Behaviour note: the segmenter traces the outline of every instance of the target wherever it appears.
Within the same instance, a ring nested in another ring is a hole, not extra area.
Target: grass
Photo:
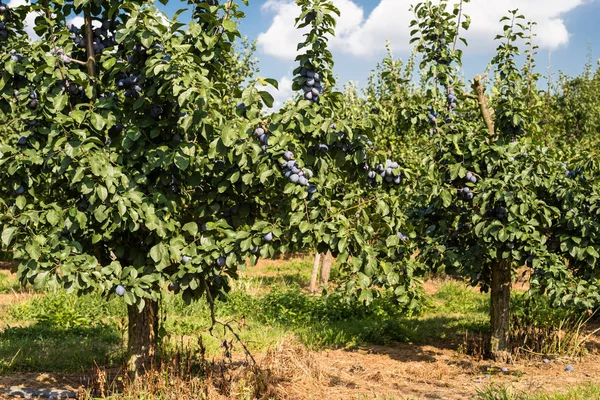
[[[457,283],[444,284],[438,293],[428,298],[428,304],[422,316],[405,317],[388,297],[379,298],[368,308],[357,302],[348,302],[339,296],[313,297],[302,292],[293,279],[265,283],[260,277],[250,276],[237,283],[227,302],[217,302],[215,315],[222,320],[244,321],[240,329],[240,336],[252,351],[261,352],[293,334],[306,346],[315,350],[326,348],[352,348],[369,344],[387,345],[393,342],[438,343],[442,340],[460,341],[465,330],[481,330],[486,328],[487,298]],[[0,335],[0,359],[4,360],[1,370],[5,372],[34,371],[75,371],[93,367],[93,361],[117,362],[122,351],[122,339],[126,308],[120,299],[114,298],[107,300],[97,295],[76,297],[60,291],[35,298],[10,308],[0,316],[0,322],[17,327],[4,330]],[[174,346],[183,343],[195,343],[200,335],[208,356],[222,354],[221,342],[233,339],[229,333],[219,334],[215,338],[207,333],[210,322],[210,312],[206,303],[201,301],[186,305],[179,296],[166,295],[162,306],[167,316],[164,326],[168,336],[165,342]],[[301,262],[277,268],[295,276]],[[60,354],[68,354],[72,348],[76,356],[65,358]],[[306,270],[311,267],[307,262],[301,267]],[[251,296],[248,292],[261,293]]]
[[[121,357],[119,346],[114,344],[121,342],[121,337],[116,330],[109,326],[104,326],[89,328],[64,329],[54,326],[41,324],[25,327],[12,327],[4,329],[0,334],[0,374],[6,374],[16,372],[80,372],[88,369],[94,365],[94,361],[105,364],[111,364]]]
[[[530,395],[521,391],[517,391],[507,386],[495,385],[491,385],[482,389],[479,389],[476,396],[476,400],[595,400],[600,399],[600,386],[595,384],[586,385],[574,387],[562,392],[543,393]]]
[[[14,277],[14,275],[10,275],[4,271],[0,271],[0,294],[8,294],[14,291],[20,291],[20,285],[18,281]]]
[[[368,308],[357,302],[348,301],[338,296],[310,296],[302,289],[309,283],[312,259],[306,258],[288,262],[274,262],[246,272],[240,280],[234,282],[228,301],[216,303],[216,315],[221,320],[231,321],[250,350],[255,353],[263,352],[292,337],[309,349],[350,348],[371,344],[387,345],[393,342],[407,342],[457,349],[464,343],[466,332],[481,333],[488,331],[489,296],[457,282],[443,283],[435,294],[426,295],[423,311],[420,315],[407,316],[386,296],[376,299]],[[126,308],[120,298],[105,299],[97,295],[77,297],[59,291],[32,297],[21,304],[0,308],[0,326],[6,326],[0,333],[0,374],[27,372],[75,372],[92,370],[96,362],[101,365],[120,364],[124,352]],[[168,334],[163,340],[167,354],[173,354],[180,349],[198,348],[199,338],[207,358],[223,354],[222,341],[234,339],[231,333],[215,330],[215,336],[208,334],[210,311],[206,303],[202,301],[186,305],[180,297],[166,294],[161,306],[166,316],[164,327]],[[568,393],[530,396],[499,386],[489,386],[478,393],[479,399],[538,400],[600,398],[600,387],[591,385],[571,389]],[[0,273],[0,287],[15,288],[15,279]],[[138,392],[131,398],[168,399],[170,396]],[[529,304],[516,297],[513,305],[522,315]],[[243,392],[253,386],[234,388]],[[552,311],[558,321],[562,316]],[[238,345],[233,351],[242,352]],[[549,314],[541,313],[543,319]]]

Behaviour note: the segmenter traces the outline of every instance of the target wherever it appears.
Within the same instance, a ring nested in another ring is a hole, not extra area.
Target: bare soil
[[[590,355],[579,361],[555,360],[546,365],[541,359],[509,365],[500,365],[485,361],[476,361],[472,358],[458,354],[455,350],[431,346],[422,346],[411,344],[396,344],[391,346],[372,346],[356,351],[335,350],[309,354],[304,357],[312,360],[304,365],[314,365],[312,372],[308,367],[295,369],[284,386],[290,398],[299,399],[329,398],[334,399],[356,399],[358,395],[374,395],[398,398],[433,399],[462,399],[474,397],[478,387],[496,383],[512,386],[516,389],[532,393],[540,391],[554,391],[565,390],[568,386],[600,381],[600,357],[597,353]],[[564,371],[567,364],[576,368],[571,372]],[[308,372],[320,379],[309,379]],[[509,372],[501,372],[501,367],[507,367]]]
[[[283,342],[264,353],[256,355],[260,367],[271,372],[269,384],[277,399],[341,399],[373,398],[422,399],[464,399],[473,398],[479,388],[492,384],[507,385],[527,393],[563,391],[577,385],[600,382],[600,334],[597,333],[588,343],[588,355],[578,360],[555,359],[545,364],[540,357],[511,364],[498,364],[462,354],[447,343],[424,345],[408,343],[399,343],[388,346],[369,346],[351,350],[339,350],[311,351],[291,339]],[[20,373],[0,377],[0,399],[15,399],[2,394],[5,388],[13,386],[46,389],[63,389],[77,391],[82,389],[82,383],[91,373],[68,374]],[[259,263],[251,275],[268,276],[275,273],[268,267],[285,266],[286,260],[266,260]],[[32,296],[27,293],[0,295],[0,307],[24,300],[21,296]],[[425,292],[432,294],[438,291],[444,280],[431,280],[424,283]],[[524,290],[518,281],[515,285],[515,290]],[[569,372],[564,369],[569,364],[575,369]],[[508,368],[508,372],[501,372],[502,367]],[[214,399],[221,399],[225,397],[215,395]]]
[[[2,270],[7,271],[11,271],[19,264],[15,262],[4,261],[0,261],[0,271]]]
[[[580,360],[553,360],[548,364],[538,359],[507,365],[477,360],[441,346],[424,346],[408,343],[396,344],[389,346],[370,346],[351,351],[345,350],[310,351],[291,340],[281,343],[257,358],[261,367],[271,371],[272,393],[277,393],[277,399],[356,399],[361,396],[405,399],[465,399],[474,397],[478,388],[491,384],[509,385],[516,389],[529,393],[561,391],[573,386],[600,381],[600,337],[595,337],[589,344],[590,354]],[[65,389],[77,391],[84,380],[85,374],[39,374],[27,373],[0,377],[0,394],[4,388],[14,386],[50,389]],[[564,369],[568,365],[572,365],[575,371],[569,372]],[[502,372],[500,367],[507,367],[509,372]]]

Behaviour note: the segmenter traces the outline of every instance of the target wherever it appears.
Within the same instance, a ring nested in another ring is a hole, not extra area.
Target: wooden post
[[[319,271],[319,267],[321,256],[320,252],[316,252],[315,257],[312,273],[310,285],[310,292],[315,293],[317,289],[317,280]]]
[[[128,305],[128,355],[127,366],[129,375],[132,379],[136,379],[145,373],[154,360],[158,334],[158,305],[157,301],[147,300],[145,306],[140,313],[136,305]]]
[[[491,333],[490,351],[492,356],[496,361],[503,362],[507,362],[511,359],[510,355],[509,340],[509,327],[510,299],[512,279],[510,262],[505,260],[495,260],[492,265],[491,300],[491,311],[490,315]]]
[[[329,281],[333,257],[330,251],[328,251],[324,258],[322,267],[321,272],[321,277],[320,281],[322,285],[327,285]]]

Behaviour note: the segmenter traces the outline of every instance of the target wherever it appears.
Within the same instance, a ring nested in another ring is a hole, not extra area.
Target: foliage
[[[590,332],[587,325],[594,313],[566,307],[557,308],[552,306],[548,298],[525,293],[514,297],[511,306],[512,310],[510,331],[513,353],[517,356],[543,355],[547,357],[565,357],[574,358],[583,356],[587,350],[585,345],[590,337],[594,335],[596,331]]]
[[[597,128],[600,124],[600,108],[598,107],[596,94],[600,88],[600,69],[592,70],[592,62],[588,60],[583,73],[575,77],[570,77],[561,73],[551,95],[548,99],[547,121],[551,128],[555,130],[558,139],[565,142],[576,143],[580,142],[590,144],[597,148]]]
[[[576,301],[585,307],[593,307],[597,258],[595,248],[598,240],[596,218],[597,167],[590,160],[584,166],[576,163],[565,172],[557,153],[537,142],[543,103],[535,86],[538,76],[532,72],[535,49],[533,43],[532,24],[522,24],[523,17],[513,11],[505,19],[504,33],[496,38],[502,41],[492,62],[495,72],[493,93],[489,98],[484,93],[484,80],[480,75],[473,80],[474,94],[463,91],[453,62],[460,66],[461,54],[455,47],[462,14],[458,4],[451,14],[443,1],[439,7],[427,2],[416,7],[415,38],[423,55],[422,63],[432,100],[429,116],[435,139],[432,155],[425,162],[424,187],[418,202],[426,205],[414,210],[414,218],[422,223],[424,234],[421,246],[429,260],[460,271],[483,290],[489,290],[492,265],[501,260],[509,261],[514,269],[527,265],[534,271],[533,286],[553,296],[557,304],[563,304],[573,298],[573,281],[580,285]],[[526,39],[530,45],[524,66],[519,69],[516,63],[518,52],[516,42]]]
[[[415,249],[407,239],[414,236],[405,222],[398,194],[407,191],[408,170],[397,166],[367,182],[365,169],[385,162],[385,152],[366,152],[367,126],[354,126],[340,119],[341,94],[333,92],[332,57],[326,46],[326,35],[334,32],[336,8],[325,0],[300,1],[299,28],[310,27],[300,56],[294,88],[309,87],[303,99],[266,118],[262,114],[263,104],[270,105],[274,99],[259,87],[278,82],[255,76],[250,51],[242,56],[233,49],[238,33],[235,20],[243,17],[236,3],[188,2],[194,6],[194,20],[186,26],[161,14],[146,1],[54,3],[38,3],[7,10],[7,28],[10,32],[1,57],[8,67],[3,71],[0,121],[8,127],[0,145],[3,184],[0,205],[3,246],[14,250],[20,279],[37,287],[65,287],[69,292],[86,293],[94,291],[123,296],[127,304],[143,307],[146,299],[156,300],[167,283],[188,302],[210,292],[209,300],[226,291],[244,261],[309,247],[333,250],[347,276],[346,291],[369,303],[378,292],[377,286],[388,287],[402,307],[417,308],[418,291],[412,277],[419,272],[415,262],[396,265]],[[22,19],[27,12],[39,13],[35,31],[42,40],[30,43],[23,32]],[[65,21],[72,12],[85,14],[84,29],[68,26]],[[93,19],[103,25],[92,32],[103,46],[89,44]],[[394,185],[383,182],[383,177],[397,181]]]

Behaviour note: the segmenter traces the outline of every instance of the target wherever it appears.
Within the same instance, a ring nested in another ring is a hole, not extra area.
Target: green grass
[[[252,351],[262,351],[293,334],[309,348],[317,350],[325,348],[349,348],[369,344],[389,344],[393,342],[431,343],[454,336],[460,340],[463,330],[484,329],[486,322],[486,297],[455,283],[444,285],[439,293],[429,298],[423,316],[406,317],[389,297],[378,298],[368,308],[356,301],[348,301],[337,295],[326,297],[308,295],[301,291],[297,280],[284,278],[270,282],[254,276],[237,282],[227,302],[216,302],[216,315],[220,320],[231,321],[234,326],[244,318],[246,325],[239,334]],[[120,298],[107,300],[97,295],[77,297],[58,290],[10,308],[0,316],[1,323],[23,326],[22,331],[6,330],[0,335],[0,359],[11,360],[17,355],[13,362],[5,362],[2,367],[4,371],[50,371],[92,368],[94,359],[101,361],[116,361],[122,349],[121,334],[117,326],[123,326],[127,309]],[[169,336],[167,343],[196,342],[199,335],[209,356],[223,352],[220,346],[222,340],[232,338],[231,334],[216,330],[215,338],[208,334],[210,323],[210,311],[205,301],[201,301],[186,305],[180,297],[167,294],[161,306],[167,316],[164,327]],[[305,276],[312,266],[307,262],[290,262],[281,268],[289,276]],[[77,357],[69,357],[67,362],[50,363],[53,358],[60,359],[61,352],[68,354],[73,347]],[[94,342],[94,335],[98,339],[87,356],[82,345]],[[247,293],[263,293],[254,296]],[[58,343],[63,336],[66,341]],[[21,340],[15,332],[22,334]]]
[[[5,374],[13,372],[76,372],[90,369],[96,360],[99,364],[110,364],[120,358],[120,349],[118,344],[122,339],[114,327],[104,326],[89,328],[75,328],[65,329],[45,324],[37,324],[32,326],[7,328],[0,332],[0,374]]]
[[[493,385],[478,390],[475,400],[596,400],[600,399],[600,386],[592,384],[570,388],[566,391],[535,394],[531,395],[505,386]]]
[[[444,283],[436,294],[425,296],[425,305],[420,315],[406,316],[388,296],[377,298],[368,308],[356,301],[348,301],[334,294],[328,297],[306,295],[302,288],[307,286],[313,259],[306,259],[264,268],[268,276],[250,273],[234,283],[227,302],[217,302],[215,310],[218,319],[231,322],[251,351],[260,352],[293,335],[310,349],[337,348],[351,348],[368,344],[389,344],[393,342],[408,342],[457,348],[464,342],[465,332],[484,332],[488,330],[489,295],[480,293],[458,282]],[[0,309],[0,324],[8,327],[0,332],[0,373],[37,372],[72,372],[92,369],[95,361],[102,365],[119,363],[123,354],[126,308],[122,299],[113,297],[107,300],[95,294],[79,297],[60,291],[34,297],[21,304]],[[168,334],[165,348],[169,353],[180,348],[195,350],[200,337],[208,357],[222,353],[221,341],[234,339],[232,335],[218,327],[209,335],[210,311],[204,300],[187,305],[179,296],[166,294],[160,307],[167,316],[164,327]],[[591,385],[571,389],[568,393],[530,396],[513,392],[503,387],[490,386],[478,394],[480,400],[506,399],[511,400],[600,399],[600,387]],[[13,279],[1,280],[7,275],[0,275],[0,288],[16,284]],[[516,298],[512,305],[520,312],[528,304]],[[242,329],[239,323],[243,319],[246,323]],[[242,352],[238,344],[233,351]]]
[[[527,400],[596,400],[600,399],[600,385],[589,384],[589,385],[580,386],[570,389],[563,393],[543,394],[532,396]]]
[[[8,294],[14,291],[19,291],[20,287],[19,282],[15,279],[13,275],[9,275],[0,271],[0,294]]]

